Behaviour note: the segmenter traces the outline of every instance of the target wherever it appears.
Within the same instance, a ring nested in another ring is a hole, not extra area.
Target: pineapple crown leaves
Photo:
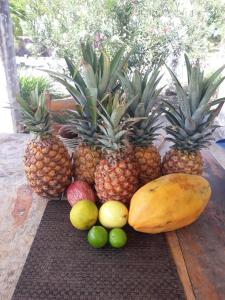
[[[19,103],[22,115],[23,121],[25,125],[29,131],[37,134],[38,135],[42,136],[50,133],[50,121],[49,112],[47,111],[45,99],[46,99],[46,92],[44,92],[40,95],[39,96],[38,89],[38,84],[35,89],[31,92],[29,101],[25,101],[22,97],[18,96],[17,98],[17,102]]]
[[[130,53],[125,56],[125,47],[121,47],[115,54],[111,60],[108,55],[105,51],[101,51],[99,56],[89,42],[81,44],[82,58],[79,64],[75,65],[73,61],[69,57],[65,57],[66,64],[69,71],[69,76],[48,70],[44,70],[54,79],[58,81],[66,87],[74,98],[74,88],[78,90],[81,94],[85,94],[85,89],[93,88],[97,88],[98,92],[98,99],[101,100],[105,93],[109,93],[115,90],[118,86],[117,82],[118,80],[118,73],[121,72],[128,60]]]
[[[135,102],[130,106],[129,113],[134,116],[135,114],[138,115],[140,114],[136,110],[139,103],[144,107],[144,111],[147,116],[150,113],[157,101],[157,98],[161,92],[164,87],[157,89],[157,87],[160,82],[162,77],[158,68],[153,71],[147,70],[144,76],[137,70],[134,71],[132,79],[130,80],[127,75],[120,75],[121,84],[124,90],[128,95],[128,100],[133,98],[134,96],[138,96]]]
[[[69,72],[71,77],[70,80],[75,81],[76,89],[77,87],[81,93],[81,89],[85,95],[85,90],[92,88],[97,88],[97,94],[99,101],[107,93],[111,93],[118,89],[118,73],[121,72],[127,62],[128,58],[130,54],[125,55],[125,47],[121,47],[115,54],[111,60],[106,52],[102,50],[99,55],[94,49],[89,41],[81,44],[82,54],[82,58],[80,63],[77,67],[67,56],[65,58]],[[65,77],[61,74],[54,74],[58,77],[62,77],[65,81]],[[61,81],[62,85],[64,83]]]
[[[87,63],[92,66],[94,73],[96,73],[98,66],[98,61],[97,54],[94,48],[95,47],[92,47],[90,40],[85,41],[87,42],[81,42],[80,47],[81,45],[81,49],[83,60]]]
[[[77,106],[76,110],[67,110],[63,112],[53,114],[53,118],[57,123],[66,125],[70,125],[71,131],[71,132],[79,134],[78,135],[79,140],[86,144],[91,145],[97,145],[98,143],[96,139],[97,123],[97,110],[96,101],[92,102],[91,97],[90,99],[90,103],[86,103],[88,104],[84,107],[82,108]],[[90,105],[94,106],[91,108],[87,107]]]
[[[135,70],[131,79],[129,79],[127,75],[120,76],[121,84],[125,92],[128,96],[128,101],[133,98],[136,97],[135,101],[130,105],[128,112],[131,117],[137,118],[144,117],[141,122],[136,123],[134,126],[133,133],[130,138],[130,143],[137,145],[147,145],[152,144],[155,139],[158,135],[157,131],[161,128],[161,124],[156,125],[158,118],[158,107],[156,110],[157,100],[159,95],[164,87],[157,88],[162,78],[159,68],[152,71],[147,70],[143,77],[139,71]]]
[[[117,92],[114,96],[109,95],[107,99],[107,104],[102,105],[102,103],[99,103],[101,110],[99,111],[99,115],[102,121],[98,123],[99,130],[98,139],[102,146],[104,148],[108,151],[118,151],[122,148],[126,146],[128,142],[128,138],[131,133],[132,129],[132,125],[140,121],[140,119],[127,117],[127,112],[129,105],[133,102],[127,103],[122,97],[121,92]]]
[[[108,93],[112,93],[119,88],[118,81],[118,75],[123,69],[128,60],[130,53],[125,56],[125,47],[121,47],[115,54],[111,61],[108,55],[105,51],[101,51],[99,58],[93,59],[95,60],[88,59],[88,61],[85,60],[86,55],[83,55],[83,64],[82,62],[83,77],[87,88],[92,87],[97,88],[98,93],[97,94],[100,101],[104,95]]]
[[[75,101],[80,106],[83,113],[83,117],[86,118],[89,124],[91,123],[90,127],[92,134],[97,128],[97,108],[98,100],[102,100],[110,93],[114,93],[118,86],[117,82],[118,80],[118,74],[122,69],[127,61],[128,55],[125,56],[125,48],[123,47],[118,50],[111,61],[106,53],[102,50],[99,56],[89,42],[81,44],[82,56],[82,61],[76,66],[67,56],[65,59],[69,71],[69,75],[61,74],[52,71],[44,70],[55,80],[64,85]]]
[[[176,108],[167,101],[165,101],[161,107],[161,111],[165,113],[166,117],[170,124],[166,129],[167,133],[171,136],[166,139],[172,141],[175,147],[181,150],[185,150],[192,151],[201,149],[208,146],[212,139],[212,135],[218,126],[213,125],[213,121],[219,113],[225,100],[225,98],[213,99],[212,98],[219,86],[225,78],[225,77],[220,77],[221,72],[225,69],[225,65],[220,68],[207,78],[204,77],[204,73],[200,68],[199,64],[191,64],[187,55],[185,55],[188,83],[187,93],[173,72],[167,67],[176,87],[177,95],[180,102],[180,107]]]

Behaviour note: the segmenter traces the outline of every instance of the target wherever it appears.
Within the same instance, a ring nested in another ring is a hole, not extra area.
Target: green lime
[[[123,229],[119,228],[115,228],[111,230],[109,234],[109,243],[110,243],[112,247],[116,248],[120,248],[124,246],[127,242],[127,237],[126,233]]]
[[[89,230],[88,235],[88,237],[87,238],[90,245],[95,248],[101,248],[105,246],[108,240],[108,233],[106,229],[104,227],[100,226],[94,226]]]

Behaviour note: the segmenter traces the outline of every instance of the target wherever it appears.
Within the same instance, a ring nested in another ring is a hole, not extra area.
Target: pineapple
[[[87,104],[81,111],[77,113],[79,115],[70,120],[70,124],[74,125],[74,130],[78,132],[79,138],[79,143],[75,148],[73,156],[74,162],[74,170],[75,178],[85,181],[90,184],[94,184],[94,174],[96,167],[99,162],[101,158],[101,150],[98,144],[96,137],[97,117],[96,119],[97,112],[96,97],[95,100],[92,99],[92,105],[90,108]]]
[[[98,139],[102,146],[102,148],[105,154],[104,157],[96,167],[95,176],[95,187],[100,201],[103,202],[110,200],[117,200],[128,204],[132,196],[138,187],[138,175],[137,166],[133,159],[128,146],[127,141],[128,136],[131,130],[131,125],[133,124],[134,120],[125,117],[128,105],[121,99],[119,92],[117,92],[113,97],[109,96],[108,103],[105,110],[103,107],[103,112],[99,114],[103,121],[99,126],[101,132]]]
[[[86,102],[83,107],[78,107],[76,111],[72,110],[65,112],[62,114],[54,116],[56,122],[64,123],[70,124],[68,130],[71,133],[75,133],[78,135],[73,155],[73,174],[75,178],[81,180],[85,181],[90,184],[94,184],[94,174],[96,166],[99,162],[101,158],[101,151],[96,138],[97,122],[97,100],[96,96],[85,98],[84,96],[84,101]]]
[[[98,57],[92,46],[88,42],[85,44],[81,44],[82,56],[81,70],[80,71],[68,57],[66,61],[70,76],[49,71],[48,72],[50,76],[65,86],[80,108],[77,112],[69,112],[75,118],[65,118],[64,123],[73,124],[74,126],[74,131],[78,133],[80,143],[75,149],[74,156],[74,169],[75,177],[83,180],[91,184],[94,184],[94,171],[101,157],[101,153],[95,136],[96,136],[98,117],[97,111],[98,101],[102,101],[108,95],[115,92],[118,88],[118,74],[122,69],[127,60],[127,55],[124,59],[124,48],[119,49],[111,61],[106,53],[103,50]]]
[[[219,76],[225,67],[225,65],[220,68],[208,78],[205,78],[203,71],[201,71],[199,64],[191,64],[186,54],[185,57],[188,79],[188,87],[186,92],[172,71],[168,68],[170,74],[175,84],[177,93],[178,100],[180,101],[180,107],[176,108],[166,101],[164,103],[162,110],[165,114],[169,124],[166,128],[166,132],[170,137],[166,138],[173,143],[171,148],[165,155],[163,159],[163,164],[162,168],[163,174],[175,173],[179,172],[191,174],[202,174],[203,168],[203,159],[200,150],[210,145],[212,139],[212,135],[218,126],[212,124],[218,114],[225,100],[225,98],[211,100],[216,90],[225,78]]]
[[[157,122],[158,114],[155,108],[156,102],[162,88],[156,89],[161,79],[159,75],[159,70],[155,69],[151,74],[148,70],[143,77],[138,71],[135,71],[132,80],[129,80],[127,76],[122,76],[120,77],[123,88],[128,95],[128,100],[136,97],[134,102],[128,107],[128,112],[131,117],[144,118],[140,121],[133,125],[133,131],[131,136],[130,134],[130,142],[134,147],[134,156],[138,166],[139,172],[139,180],[142,185],[150,181],[159,177],[161,173],[161,159],[159,151],[154,145],[154,141],[158,135],[157,130],[161,127]]]
[[[20,105],[23,118],[25,125],[29,131],[36,136],[27,144],[24,157],[25,171],[29,184],[34,192],[42,196],[55,198],[60,196],[71,182],[72,173],[71,172],[71,160],[67,150],[61,141],[55,136],[50,133],[49,114],[46,108],[45,99],[45,93],[38,95],[38,87],[31,94],[30,103],[19,97],[18,101]]]
[[[94,174],[96,167],[99,162],[101,158],[101,151],[100,149],[96,147],[92,147],[84,144],[81,144],[75,148],[74,157],[75,177],[78,179],[85,181],[90,184],[94,184]]]

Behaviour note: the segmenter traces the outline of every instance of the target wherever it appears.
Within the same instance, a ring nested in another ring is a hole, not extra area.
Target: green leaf
[[[168,108],[171,113],[172,113],[174,117],[177,121],[180,126],[182,127],[184,123],[183,124],[183,120],[181,116],[178,112],[173,106],[174,105],[170,104],[167,100],[164,100],[163,102],[165,106],[166,107]],[[168,111],[167,110],[163,111],[165,112],[166,115]]]
[[[125,105],[119,105],[115,111],[115,109],[112,111],[111,118],[110,118],[112,123],[114,127],[117,127],[119,124],[126,111],[125,107],[123,106]]]
[[[218,107],[213,110],[210,111],[210,113],[209,117],[207,121],[211,122],[217,117],[221,110],[224,104],[224,102],[223,102],[219,104]]]
[[[124,136],[127,134],[127,130],[122,130],[118,132],[115,136],[115,140],[118,141]]]
[[[102,76],[99,80],[98,88],[99,92],[99,97],[102,98],[102,97],[105,92],[108,85],[110,73],[110,62],[109,58],[106,53],[102,52],[103,62],[103,67]]]
[[[195,121],[190,117],[188,118],[186,118],[185,121],[185,129],[190,135],[190,133],[194,133],[196,129],[197,125]]]
[[[200,70],[198,66],[193,66],[192,70],[191,71],[189,83],[189,94],[191,105],[191,109],[192,113],[195,111],[199,104],[199,102],[201,98],[201,93],[199,81]]]
[[[211,98],[212,97],[219,86],[223,81],[225,78],[225,76],[221,78],[221,79],[214,83],[209,83],[208,88],[207,88],[203,97],[201,100],[200,105],[203,105],[208,103]]]
[[[118,76],[120,80],[122,87],[124,90],[124,91],[128,93],[128,96],[129,98],[134,96],[137,95],[135,92],[133,85],[130,81],[128,77],[126,76],[128,75],[123,75],[119,74]]]
[[[144,103],[140,102],[140,104],[139,102],[135,110],[134,115],[136,117],[144,117],[145,115],[145,110]]]
[[[189,84],[191,80],[192,67],[189,59],[187,55],[188,54],[183,55],[185,56],[185,60],[187,73],[188,83]]]
[[[85,91],[87,97],[88,111],[90,113],[92,122],[93,129],[95,130],[97,126],[97,88],[87,88]]]
[[[164,112],[166,117],[170,123],[174,125],[181,126],[181,125],[177,119],[173,114],[172,112],[168,111],[163,108],[161,108],[162,112]]]
[[[145,88],[148,80],[149,74],[151,73],[151,69],[148,69],[145,73],[144,77],[142,81],[142,90],[143,92]]]
[[[150,97],[151,99],[150,94],[153,90],[154,93],[154,85],[156,82],[157,78],[159,74],[159,70],[155,70],[151,75],[147,83],[146,82],[146,86],[143,92],[141,99],[142,103],[143,101],[145,104]],[[159,82],[161,78],[160,77],[158,82]]]
[[[205,82],[204,86],[204,90],[205,92],[208,88],[215,80],[224,69],[225,67],[225,65],[222,66],[209,77]]]
[[[108,86],[108,90],[110,91],[113,89],[116,82],[118,78],[118,76],[121,72],[122,69],[127,61],[130,54],[128,54],[123,58],[125,50],[125,47],[121,47],[117,52],[113,58],[110,65],[110,78]]]
[[[17,101],[21,107],[23,111],[24,112],[25,112],[32,117],[33,116],[33,112],[31,108],[29,106],[27,102],[19,95],[17,97]]]
[[[220,104],[220,103],[225,101],[225,97],[221,97],[223,98],[219,98],[212,101],[208,104],[208,107],[214,106],[215,105]]]
[[[175,75],[170,68],[166,65],[166,67],[170,74],[173,80],[176,87],[177,94],[180,99],[182,100],[184,107],[184,113],[186,117],[190,117],[191,115],[190,104],[187,97],[185,92],[181,84]]]
[[[132,80],[132,84],[134,92],[134,94],[139,96],[140,97],[141,97],[142,91],[142,80],[141,73],[137,70],[135,70],[133,76]]]
[[[84,78],[85,83],[88,89],[89,88],[97,88],[97,84],[95,74],[93,69],[91,65],[86,63],[85,61],[82,66]]]
[[[75,67],[75,66],[71,60],[70,61],[69,57],[65,56],[64,58],[66,62],[70,75],[72,78],[73,79],[74,79],[78,71],[78,67]]]
[[[64,86],[65,86],[68,91],[74,99],[78,105],[84,106],[86,103],[86,99],[84,95],[83,95],[75,88],[70,84],[67,81],[55,76],[51,75],[52,78],[59,82]]]

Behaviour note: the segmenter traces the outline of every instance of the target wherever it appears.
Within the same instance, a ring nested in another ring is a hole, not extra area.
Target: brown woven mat
[[[97,250],[90,247],[86,240],[86,232],[75,230],[71,225],[69,221],[69,206],[67,202],[53,201],[48,204],[26,262],[12,299],[17,300],[37,300],[42,299],[62,300],[66,299],[83,300],[139,300],[184,299],[184,294],[183,289],[178,277],[175,265],[170,255],[167,244],[163,235],[151,235],[138,233],[127,227],[128,239],[128,243],[124,249],[113,249],[108,246],[106,248]]]

